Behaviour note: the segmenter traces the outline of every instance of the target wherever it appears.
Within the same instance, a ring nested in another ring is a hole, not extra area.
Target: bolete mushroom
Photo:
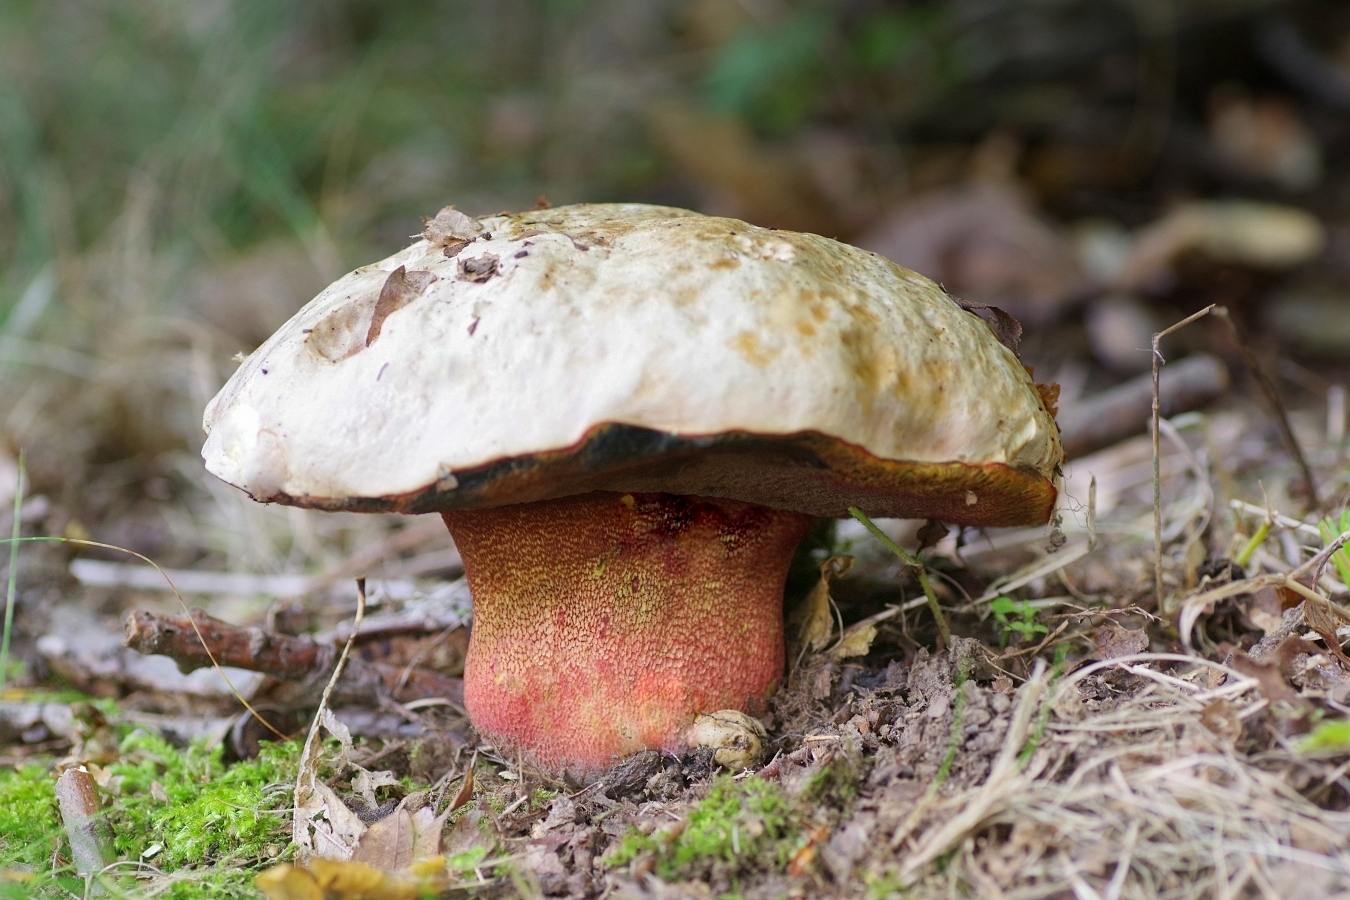
[[[343,277],[306,306],[247,359],[205,412],[207,468],[259,500],[319,509],[442,514],[463,558],[476,610],[465,676],[465,704],[476,727],[505,752],[548,770],[587,778],[641,748],[680,749],[696,715],[726,708],[743,710],[772,692],[784,668],[782,593],[791,555],[814,517],[841,517],[854,504],[877,516],[923,517],[983,527],[1044,523],[1053,510],[1061,451],[1053,413],[1014,353],[929,280],[874,255],[829,239],[647,205],[580,205],[473,220],[447,208],[412,247]]]

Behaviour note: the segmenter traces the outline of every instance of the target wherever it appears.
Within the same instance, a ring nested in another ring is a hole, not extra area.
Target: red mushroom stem
[[[646,748],[680,749],[683,733],[696,714],[729,708],[745,711],[751,699],[763,700],[775,689],[784,665],[783,590],[791,557],[813,520],[808,515],[735,501],[673,495],[598,492],[555,500],[443,514],[463,558],[475,609],[465,673],[465,705],[476,728],[503,751],[543,769],[587,778],[611,768],[615,759]]]

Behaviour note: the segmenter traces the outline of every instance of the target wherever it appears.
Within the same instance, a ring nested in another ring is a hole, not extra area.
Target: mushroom
[[[728,708],[744,711],[771,695],[784,669],[782,593],[791,556],[814,517],[843,517],[852,505],[879,516],[934,518],[977,527],[1045,523],[1053,511],[1061,450],[1052,410],[1013,351],[930,281],[877,256],[836,241],[663,207],[620,204],[574,206],[473,220],[449,208],[430,222],[424,238],[384,261],[355,270],[321,293],[248,358],[205,411],[207,469],[259,500],[319,509],[442,514],[461,554],[476,610],[465,674],[465,705],[476,728],[504,752],[550,772],[592,778],[634,750],[686,748],[696,716]]]

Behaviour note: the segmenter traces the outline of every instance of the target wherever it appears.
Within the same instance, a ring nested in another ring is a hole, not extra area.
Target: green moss
[[[253,865],[274,861],[288,844],[287,824],[299,749],[298,743],[264,744],[259,758],[226,767],[219,748],[208,750],[196,744],[179,751],[161,738],[137,730],[122,741],[119,761],[108,766],[112,779],[108,787],[114,796],[107,813],[115,835],[115,848],[121,859],[146,861],[167,872],[216,864]]]
[[[54,794],[54,774],[44,766],[28,765],[16,771],[12,768],[0,770],[0,868],[28,868],[46,865],[65,838]]]
[[[656,855],[656,873],[664,879],[673,880],[697,877],[712,864],[725,863],[734,870],[771,860],[780,869],[786,865],[804,820],[776,783],[753,778],[738,782],[727,775],[716,780],[707,797],[694,808],[680,825],[647,836],[635,830],[626,835],[609,859],[612,865],[623,865],[643,852]]]

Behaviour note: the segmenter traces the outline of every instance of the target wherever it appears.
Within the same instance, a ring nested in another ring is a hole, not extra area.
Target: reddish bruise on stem
[[[605,770],[621,757],[648,747],[680,749],[683,732],[697,713],[729,708],[746,710],[749,699],[766,699],[779,681],[784,661],[783,590],[791,557],[813,519],[808,515],[735,501],[674,495],[597,492],[557,500],[443,514],[464,561],[476,613],[465,670],[465,704],[475,725],[505,753],[521,755],[536,766],[585,778]]]

